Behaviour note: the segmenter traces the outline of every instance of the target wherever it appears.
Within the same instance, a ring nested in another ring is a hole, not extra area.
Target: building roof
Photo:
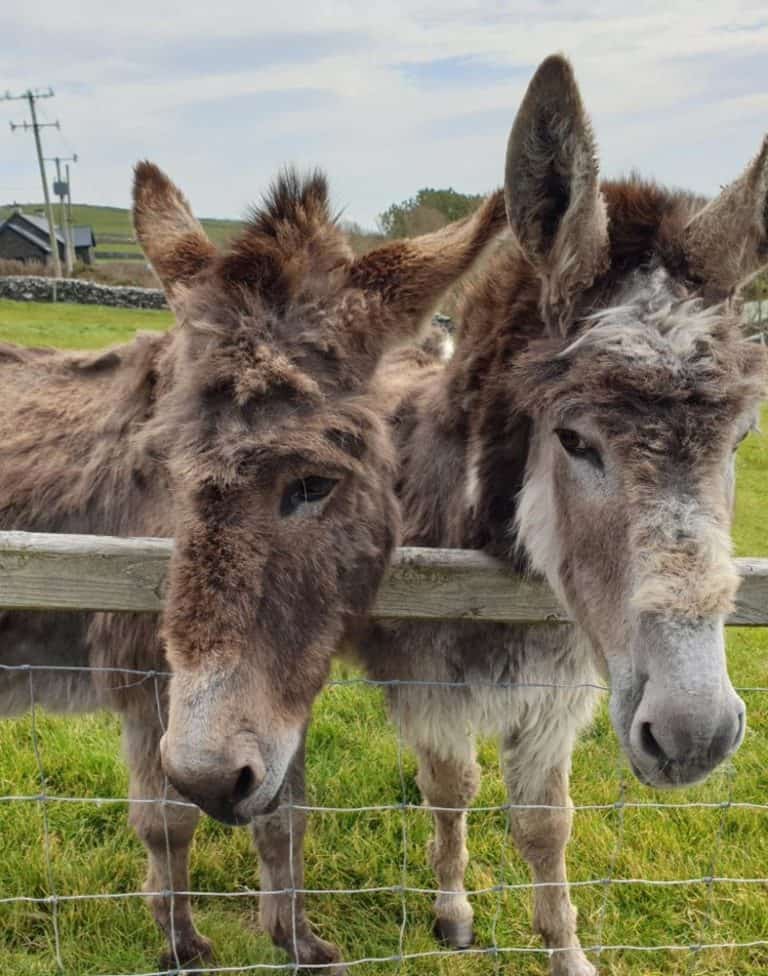
[[[0,224],[0,230],[7,226],[12,230],[29,241],[38,245],[46,253],[50,253],[49,223],[44,217],[33,215],[17,210],[4,222]],[[75,248],[92,247],[97,243],[91,227],[86,225],[72,227]],[[64,246],[65,241],[60,229],[55,226],[54,231],[58,243]]]
[[[9,219],[13,226],[18,226],[19,219],[32,226],[45,241],[49,240],[49,226],[46,218],[35,215],[31,215],[21,211],[16,211]],[[65,242],[58,228],[54,228],[56,237],[59,243],[64,244]]]
[[[0,225],[0,233],[6,228],[33,244],[46,254],[50,254],[51,248],[47,237],[42,237],[31,229],[14,222],[10,218]],[[46,226],[46,235],[47,233],[47,224]]]
[[[86,224],[81,226],[73,226],[73,235],[75,248],[88,247],[96,246],[96,240],[91,227]]]

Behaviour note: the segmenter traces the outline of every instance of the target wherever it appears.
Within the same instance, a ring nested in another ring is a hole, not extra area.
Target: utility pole
[[[68,243],[72,262],[74,266],[75,254],[75,249],[73,229],[71,190],[70,167],[68,162],[65,167],[66,179],[67,217]]]
[[[51,127],[60,128],[59,122],[42,124],[37,121],[36,107],[35,103],[39,99],[53,97],[54,91],[50,88],[46,91],[28,89],[24,94],[13,96],[8,91],[0,101],[27,100],[32,120],[31,124],[25,121],[20,124],[9,123],[13,132],[20,128],[25,131],[32,130],[34,134],[43,189],[46,213],[49,226],[51,253],[55,278],[61,278],[62,274],[55,228],[46,175],[40,133],[40,128]]]
[[[53,185],[54,193],[59,197],[60,209],[60,222],[61,232],[65,242],[66,270],[69,276],[74,267],[75,256],[71,223],[67,216],[71,214],[71,204],[67,211],[65,202],[69,189],[69,165],[66,166],[66,180],[62,182],[61,163],[77,162],[79,157],[75,154],[71,157],[58,157],[46,158],[46,162],[54,162],[56,167],[56,180]]]

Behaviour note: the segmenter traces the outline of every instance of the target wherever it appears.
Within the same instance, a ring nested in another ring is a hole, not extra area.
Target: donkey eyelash
[[[282,517],[290,516],[297,512],[302,505],[322,502],[330,495],[338,483],[338,479],[318,476],[308,476],[291,482],[286,488],[280,501],[280,513]]]
[[[567,428],[556,428],[554,432],[558,438],[563,448],[570,456],[587,460],[594,466],[601,470],[603,469],[602,459],[598,450],[591,445],[579,434],[575,431]]]

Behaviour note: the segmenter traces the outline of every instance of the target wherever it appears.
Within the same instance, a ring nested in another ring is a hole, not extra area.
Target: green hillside
[[[72,209],[74,222],[79,225],[88,225],[92,227],[97,240],[96,258],[111,254],[118,254],[127,256],[140,254],[140,248],[134,239],[129,210],[123,208],[82,204],[73,204]],[[239,221],[223,219],[204,219],[202,223],[212,240],[218,243],[226,241],[236,233],[241,225]],[[43,214],[43,203],[23,203],[22,209],[31,214]],[[0,206],[0,221],[6,219],[12,211],[12,206]],[[58,220],[58,206],[55,206],[55,216]]]

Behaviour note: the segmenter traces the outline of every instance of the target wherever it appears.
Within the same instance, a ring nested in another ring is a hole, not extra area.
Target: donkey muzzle
[[[248,822],[251,817],[240,812],[245,807],[252,808],[254,795],[258,794],[264,782],[266,771],[261,757],[257,749],[246,750],[242,747],[228,752],[174,747],[165,735],[161,742],[162,767],[170,782],[179,793],[214,818],[229,825],[240,825]],[[267,802],[277,798],[275,793]]]
[[[638,630],[638,642],[633,655],[636,678],[642,688],[629,731],[628,753],[636,775],[649,786],[671,787],[688,785],[705,779],[714,768],[736,751],[744,737],[746,722],[746,707],[733,688],[727,673],[722,619],[687,620],[644,615]]]
[[[300,734],[287,733],[280,741],[264,745],[259,744],[252,733],[243,733],[233,736],[228,743],[229,748],[221,751],[176,744],[166,734],[161,741],[162,766],[170,782],[179,793],[216,819],[228,825],[244,825],[255,817],[273,812],[279,804],[284,780],[300,740]]]

